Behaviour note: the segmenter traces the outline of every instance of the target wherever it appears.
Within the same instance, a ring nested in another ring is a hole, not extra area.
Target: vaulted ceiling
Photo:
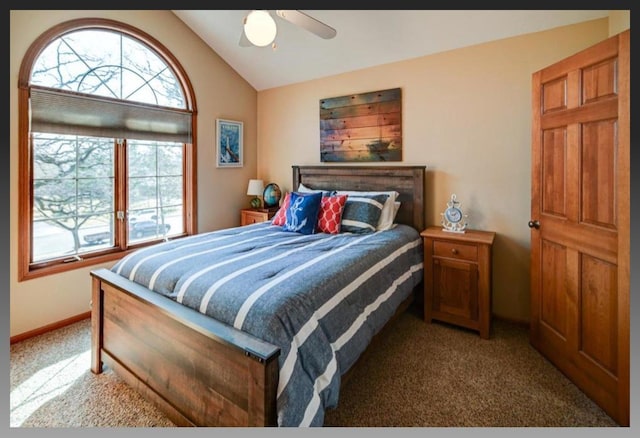
[[[271,13],[277,24],[276,47],[241,47],[239,43],[243,29],[243,21],[250,10],[173,10],[173,12],[258,91],[407,59],[414,58],[495,40],[601,18],[608,16],[609,10],[303,10],[304,13],[334,28],[338,33],[333,39],[324,39]]]

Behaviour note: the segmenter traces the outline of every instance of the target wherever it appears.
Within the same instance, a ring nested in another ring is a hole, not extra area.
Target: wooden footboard
[[[182,426],[275,426],[277,418],[276,405],[279,348],[273,345],[217,321],[138,285],[106,269],[92,271],[92,348],[91,371],[101,374],[104,364],[111,368],[130,385],[165,412],[175,424]]]

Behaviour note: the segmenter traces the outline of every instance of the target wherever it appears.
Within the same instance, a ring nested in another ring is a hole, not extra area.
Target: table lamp
[[[252,208],[260,208],[261,204],[261,201],[259,197],[263,194],[264,189],[264,185],[263,180],[257,179],[250,179],[248,184],[247,195],[254,196],[251,201],[250,204]]]

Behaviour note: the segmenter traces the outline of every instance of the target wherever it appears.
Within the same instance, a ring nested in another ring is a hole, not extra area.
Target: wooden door
[[[532,135],[531,273],[531,312],[530,343],[621,425],[629,426],[629,402],[630,182],[630,124],[629,31],[626,31],[533,74]]]

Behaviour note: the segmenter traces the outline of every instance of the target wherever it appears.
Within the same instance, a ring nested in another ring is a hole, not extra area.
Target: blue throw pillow
[[[383,194],[377,195],[349,195],[344,208],[341,223],[341,232],[348,232],[360,234],[370,233],[375,231],[382,212],[383,207],[388,195]]]
[[[298,232],[304,234],[315,234],[322,197],[322,192],[312,193],[306,193],[292,192],[289,206],[286,212],[286,220],[283,226],[284,231]]]

